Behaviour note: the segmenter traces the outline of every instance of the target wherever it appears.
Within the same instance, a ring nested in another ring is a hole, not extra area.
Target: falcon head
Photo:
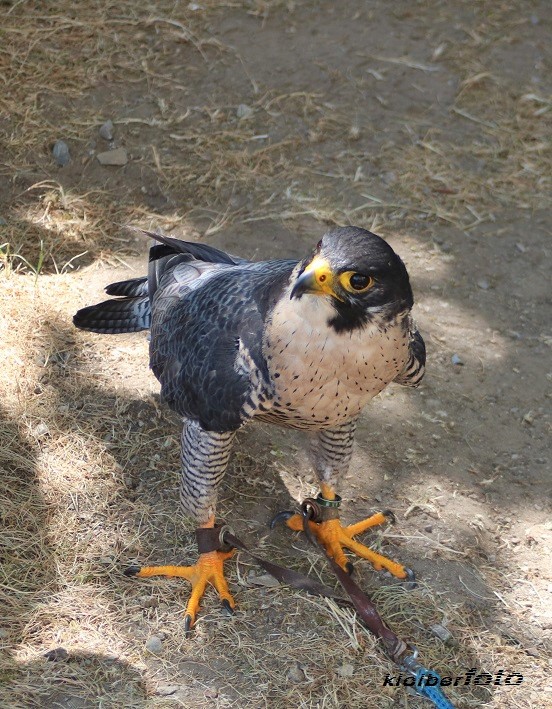
[[[330,301],[335,314],[329,319],[329,325],[339,332],[353,330],[375,320],[385,323],[401,313],[409,311],[414,303],[407,270],[402,261],[386,241],[369,231],[356,227],[340,227],[327,232],[318,244],[313,254],[303,261],[291,292],[291,299],[300,298],[306,294],[326,297]]]

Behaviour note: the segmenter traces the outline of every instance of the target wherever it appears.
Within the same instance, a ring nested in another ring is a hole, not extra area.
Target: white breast
[[[400,321],[391,324],[384,330],[372,324],[351,332],[337,333],[327,322],[336,314],[328,297],[304,294],[300,299],[291,300],[286,292],[275,308],[266,330],[264,352],[275,388],[275,397],[270,418],[276,417],[288,425],[300,427],[322,427],[331,426],[356,416],[368,401],[381,391],[403,370],[408,358],[408,341]]]

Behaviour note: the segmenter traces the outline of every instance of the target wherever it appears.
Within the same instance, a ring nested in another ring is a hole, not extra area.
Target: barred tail
[[[150,329],[151,309],[148,295],[143,296],[125,297],[105,301],[101,303],[81,309],[74,315],[73,320],[74,325],[81,329],[93,332],[113,334],[135,332]]]
[[[116,282],[106,286],[105,290],[108,295],[132,297],[148,295],[148,277],[144,276],[123,281]]]

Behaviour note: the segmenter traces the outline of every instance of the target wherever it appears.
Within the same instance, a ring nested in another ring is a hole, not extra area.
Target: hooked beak
[[[330,295],[338,300],[344,300],[336,294],[334,287],[336,281],[336,277],[327,260],[320,257],[316,256],[303,270],[297,279],[291,292],[290,299],[299,298],[304,294],[325,295]]]

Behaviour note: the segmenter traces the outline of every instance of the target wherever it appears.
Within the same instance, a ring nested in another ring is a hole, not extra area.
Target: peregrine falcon
[[[385,240],[366,230],[351,226],[331,229],[304,260],[247,261],[214,248],[147,232],[157,242],[150,250],[148,276],[111,284],[105,291],[116,298],[79,310],[74,317],[76,327],[98,333],[122,333],[151,329],[150,365],[161,386],[161,397],[182,417],[180,501],[184,510],[196,520],[199,558],[193,566],[130,567],[127,574],[141,577],[176,576],[191,580],[192,591],[186,610],[186,627],[193,626],[207,583],[214,585],[226,609],[235,607],[224,576],[223,563],[233,553],[218,542],[215,526],[217,489],[225,473],[235,433],[252,418],[308,432],[314,468],[320,482],[319,502],[324,512],[321,521],[310,523],[312,531],[339,565],[350,570],[344,548],[401,578],[407,578],[407,569],[356,541],[353,537],[386,520],[384,512],[347,527],[340,525],[338,484],[349,465],[357,420],[365,404],[392,382],[414,387],[420,383],[425,369],[425,345],[411,318],[413,295],[404,263]],[[291,529],[302,530],[302,519],[296,514],[286,521]]]

